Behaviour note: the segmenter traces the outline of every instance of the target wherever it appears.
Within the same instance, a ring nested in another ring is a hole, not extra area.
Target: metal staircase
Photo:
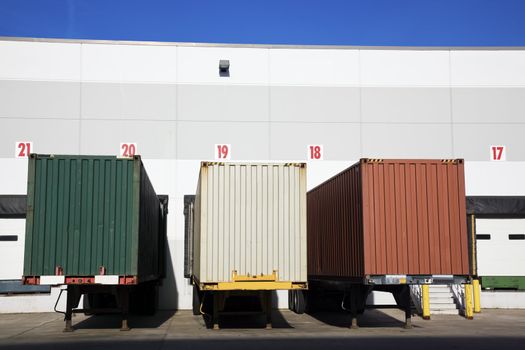
[[[442,315],[459,315],[459,309],[455,299],[453,291],[451,286],[447,285],[430,285],[429,288],[430,314],[435,315],[441,314]]]
[[[462,285],[429,285],[429,293],[430,315],[457,315],[461,314],[463,307],[462,303],[463,301]],[[417,313],[422,314],[423,312],[423,303],[421,285],[413,285],[411,288],[412,303]]]

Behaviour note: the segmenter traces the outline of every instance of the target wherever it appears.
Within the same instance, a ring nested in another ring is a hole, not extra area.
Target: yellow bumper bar
[[[216,291],[239,290],[280,290],[303,289],[307,289],[307,282],[298,282],[280,281],[278,282],[229,282],[207,283],[200,283],[199,285],[201,290],[210,291]]]
[[[278,279],[277,271],[273,271],[272,275],[257,275],[253,276],[247,275],[238,275],[237,271],[233,271],[231,281],[202,283],[196,280],[196,284],[198,285],[200,290],[211,291],[245,290],[282,290],[303,289],[307,289],[307,282],[302,282],[280,281]]]

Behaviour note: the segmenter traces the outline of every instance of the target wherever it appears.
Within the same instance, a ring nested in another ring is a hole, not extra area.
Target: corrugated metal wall
[[[61,266],[65,276],[82,276],[99,275],[99,266],[105,266],[107,275],[140,275],[138,280],[145,280],[157,277],[162,269],[158,262],[159,246],[164,246],[165,237],[160,229],[160,203],[144,169],[140,158],[124,159],[113,157],[79,156],[51,156],[33,155],[29,162],[28,199],[24,269],[24,276],[55,275],[55,266]]]
[[[140,174],[135,174],[136,182],[134,187],[134,160],[120,159],[113,157],[35,156],[30,159],[28,189],[28,203],[24,276],[55,275],[55,266],[62,266],[65,275],[75,276],[98,275],[99,266],[105,266],[107,275],[137,275],[137,254],[132,254],[138,247],[138,182]]]
[[[134,173],[134,178],[135,186],[140,183],[140,193],[138,214],[139,228],[138,226],[139,235],[136,247],[132,245],[131,253],[137,252],[138,258],[137,262],[138,266],[138,274],[140,277],[140,281],[152,280],[157,278],[164,273],[164,266],[166,263],[164,259],[165,249],[166,233],[163,226],[166,219],[162,214],[161,204],[150,181],[146,171],[141,162],[137,161],[134,165],[136,169]],[[135,216],[133,219],[138,220]]]
[[[231,164],[202,163],[195,216],[201,223],[194,226],[201,231],[196,233],[196,238],[200,237],[200,244],[195,245],[195,259],[201,259],[195,266],[200,266],[200,271],[194,271],[201,282],[230,281],[234,270],[241,275],[269,275],[276,269],[281,281],[306,281],[306,166],[302,164]]]
[[[405,274],[420,275],[432,274],[436,275],[445,274],[468,275],[469,269],[466,222],[464,173],[462,160],[453,161],[429,160],[390,160],[370,161],[365,159],[308,192],[308,215],[309,275],[329,277],[361,277],[365,275]]]
[[[329,276],[336,277],[359,276],[364,275],[363,256],[362,213],[360,183],[360,169],[358,165],[354,165],[309,192],[307,196],[308,200],[308,274],[315,276]]]
[[[466,206],[463,161],[419,160],[390,160],[378,162],[361,162],[363,201],[365,274],[448,274],[467,275],[469,271],[466,220]]]
[[[525,193],[518,174],[523,171],[525,156],[524,120],[525,78],[523,67],[525,50],[477,49],[408,50],[363,48],[313,50],[303,47],[254,49],[250,47],[190,47],[186,45],[136,45],[132,42],[78,43],[50,43],[28,39],[23,42],[0,41],[0,52],[4,63],[0,68],[0,168],[5,169],[2,193],[25,193],[26,172],[23,161],[12,159],[15,141],[34,141],[33,150],[42,153],[117,154],[120,142],[136,142],[140,153],[154,168],[147,168],[156,186],[179,200],[186,194],[194,193],[198,160],[214,158],[214,143],[230,143],[233,147],[234,159],[285,161],[305,158],[305,145],[315,143],[324,145],[324,162],[317,167],[321,178],[329,173],[334,161],[353,161],[361,157],[445,158],[464,157],[469,161],[471,174],[468,186],[473,194],[516,195]],[[176,277],[163,287],[162,306],[169,308],[191,308],[191,288],[177,269],[183,251],[182,210],[171,210],[169,227],[170,249]],[[507,145],[507,162],[488,162],[491,144]],[[227,56],[235,70],[230,78],[218,76],[217,61]],[[169,297],[175,284],[179,298]],[[503,174],[508,181],[492,181]]]

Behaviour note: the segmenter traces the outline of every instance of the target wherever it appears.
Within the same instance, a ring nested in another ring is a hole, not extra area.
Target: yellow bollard
[[[474,312],[475,313],[479,313],[481,312],[480,297],[480,289],[479,280],[475,279],[474,279],[472,283],[473,289]]]
[[[470,320],[474,319],[473,318],[473,306],[472,289],[472,284],[465,284],[465,317]]]
[[[422,284],[422,301],[423,315],[423,319],[428,320],[430,319],[430,304],[429,289],[429,285],[424,284],[423,286]]]

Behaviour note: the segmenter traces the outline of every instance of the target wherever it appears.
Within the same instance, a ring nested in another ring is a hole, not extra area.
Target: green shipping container
[[[163,227],[164,213],[139,156],[132,158],[120,158],[109,156],[72,156],[31,154],[29,162],[25,256],[24,261],[24,283],[39,283],[35,277],[61,274],[67,277],[88,277],[102,275],[119,276],[119,281],[128,276],[127,285],[158,279],[164,272],[164,261],[158,257],[164,257],[165,231]]]

